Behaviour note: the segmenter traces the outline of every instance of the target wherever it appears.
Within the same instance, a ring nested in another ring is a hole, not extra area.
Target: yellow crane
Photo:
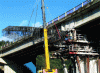
[[[38,73],[57,73],[57,69],[52,69],[51,71],[50,66],[49,54],[48,45],[48,40],[47,33],[46,24],[45,17],[45,13],[44,0],[42,0],[42,9],[43,21],[43,25],[44,31],[43,29],[44,33],[44,40],[45,52],[45,69],[39,71]]]

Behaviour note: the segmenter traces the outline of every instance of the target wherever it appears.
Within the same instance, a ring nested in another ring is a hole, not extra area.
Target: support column
[[[81,70],[80,65],[79,56],[77,56],[77,63],[79,71],[79,73],[81,73]]]
[[[76,40],[76,30],[73,31],[74,35],[74,40]]]
[[[73,63],[74,69],[73,73],[76,73],[76,65],[74,64],[76,64],[75,60],[76,56],[72,56],[74,57],[72,58],[71,59]]]
[[[87,69],[86,66],[87,68],[86,63],[86,56],[84,56],[84,73],[88,72],[87,71]]]
[[[98,72],[100,73],[100,58],[99,56],[98,63]]]
[[[24,66],[23,64],[23,66],[19,64],[14,62],[14,61],[3,58],[0,58],[0,62],[4,64],[4,73],[24,73],[24,69],[25,71]]]
[[[88,55],[86,59],[87,63],[87,73],[89,73],[89,57]]]

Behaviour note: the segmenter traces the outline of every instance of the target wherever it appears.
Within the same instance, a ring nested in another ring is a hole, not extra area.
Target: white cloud
[[[39,27],[43,25],[40,23],[40,22],[36,22],[35,25],[35,27]],[[33,28],[34,27],[34,23],[32,23]]]
[[[13,41],[13,40],[6,37],[2,37],[1,36],[0,41],[4,40],[5,41]]]
[[[28,26],[28,25],[28,20],[23,20],[20,24],[19,26]],[[39,22],[36,22],[35,25],[35,27],[39,27],[43,25]],[[30,26],[34,27],[34,23],[29,22],[31,23],[29,25],[32,25]]]
[[[23,20],[20,24],[19,26],[28,26],[28,20]]]

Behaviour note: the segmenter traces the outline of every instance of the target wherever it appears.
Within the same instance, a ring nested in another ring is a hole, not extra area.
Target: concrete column
[[[24,64],[22,68],[22,65],[21,65],[10,60],[4,59],[5,58],[0,58],[0,62],[4,64],[4,73],[23,73],[24,68],[23,70],[24,66]]]
[[[76,30],[72,31],[74,32],[74,40],[76,40]]]
[[[100,73],[100,58],[99,56],[98,63],[98,73]]]

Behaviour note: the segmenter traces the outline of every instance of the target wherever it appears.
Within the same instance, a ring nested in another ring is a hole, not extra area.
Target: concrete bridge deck
[[[68,14],[64,13],[62,17],[62,15],[60,16],[48,23],[47,24],[48,31],[52,30],[52,28],[55,29],[54,22],[58,28],[59,29],[63,30],[61,31],[66,31],[70,28],[72,28],[76,29],[81,30],[81,33],[83,33],[87,34],[88,37],[87,37],[89,41],[92,39],[93,42],[99,43],[98,39],[99,41],[100,40],[99,37],[100,37],[97,32],[96,34],[95,32],[96,32],[99,30],[99,26],[100,22],[99,24],[100,16],[100,0],[94,0],[96,1],[92,1],[85,5],[83,4],[85,3],[82,3],[80,8],[79,9],[75,11],[75,9],[75,8],[71,11],[74,11],[74,12]],[[7,60],[5,59],[10,60],[19,65],[21,65],[31,61],[35,61],[33,60],[35,59],[37,55],[42,54],[44,53],[44,49],[43,44],[44,38],[34,39],[36,40],[31,39],[34,38],[30,36],[30,37],[27,38],[20,41],[18,41],[13,44],[3,48],[0,51],[0,57],[6,61]],[[50,45],[49,46],[50,50],[54,50],[54,51],[58,49],[60,48],[58,48],[53,45],[54,46]],[[5,63],[9,63],[7,64],[11,63],[7,61],[8,62],[4,62]],[[53,37],[49,37],[48,35],[48,39]],[[97,28],[95,31],[94,28]],[[97,36],[93,36],[93,34],[95,35]],[[0,60],[2,62],[4,61]],[[89,33],[92,32],[93,32],[93,33]],[[97,39],[95,39],[96,37]],[[99,46],[98,44],[97,46]],[[95,26],[97,27],[94,27]],[[91,35],[91,38],[90,37]],[[53,49],[54,48],[56,49]],[[34,63],[35,65],[35,62]]]

